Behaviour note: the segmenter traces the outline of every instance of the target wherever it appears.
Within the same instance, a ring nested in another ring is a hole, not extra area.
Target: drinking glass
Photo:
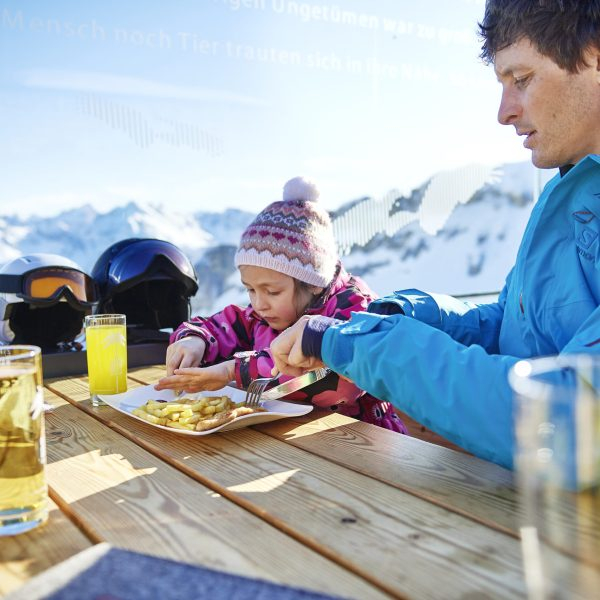
[[[127,391],[127,353],[126,316],[122,314],[100,314],[85,316],[85,326],[87,361],[90,393],[93,406],[97,407],[105,404],[97,395],[104,394],[115,394]]]
[[[46,454],[43,411],[43,397],[41,359],[41,349],[35,346],[0,346],[0,536],[20,534],[30,530],[46,521],[48,516],[48,496],[45,470]]]
[[[521,506],[521,538],[527,588],[531,599],[596,597],[600,588],[600,357],[589,355],[560,355],[517,362],[508,375],[515,394],[515,423],[516,445],[515,465]]]

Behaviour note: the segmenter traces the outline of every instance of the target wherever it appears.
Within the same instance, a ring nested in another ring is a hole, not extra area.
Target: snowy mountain
[[[533,204],[535,170],[527,163],[516,163],[497,168],[467,167],[452,173],[437,174],[406,197],[392,189],[383,199],[363,198],[350,201],[331,214],[346,269],[363,277],[379,295],[408,287],[455,294],[468,294],[500,290],[516,255],[518,244]],[[15,216],[0,216],[0,263],[30,252],[49,252],[70,257],[89,272],[102,251],[115,242],[130,237],[155,237],[173,242],[188,255],[196,267],[200,289],[193,303],[193,312],[208,314],[229,303],[246,303],[246,297],[233,264],[233,254],[241,233],[254,215],[233,208],[219,213],[202,212],[185,214],[171,211],[162,206],[130,204],[100,214],[88,205],[47,218],[36,217],[25,220]],[[544,173],[544,182],[554,173]]]
[[[527,162],[505,166],[495,171],[491,182],[476,191],[467,202],[456,202],[452,211],[446,211],[445,219],[434,235],[424,232],[422,221],[415,219],[390,237],[378,236],[363,248],[355,249],[344,260],[347,270],[362,276],[380,295],[397,289],[412,288],[456,295],[465,295],[500,291],[516,256],[516,252],[533,204],[534,169]],[[401,198],[397,201],[409,206],[408,212],[419,214],[428,189],[425,185],[409,199]],[[430,217],[428,223],[435,220]]]
[[[219,214],[207,213],[184,214],[170,211],[164,207],[148,205],[141,206],[131,202],[106,213],[99,213],[88,205],[61,213],[54,217],[44,218],[36,217],[26,220],[13,216],[0,217],[0,262],[4,263],[14,257],[30,252],[47,252],[67,256],[79,263],[86,270],[90,271],[102,251],[115,242],[130,237],[142,237],[159,238],[173,242],[186,252],[192,261],[198,260],[206,249],[221,244],[236,244],[242,231],[251,220],[252,214],[237,210],[227,210]]]

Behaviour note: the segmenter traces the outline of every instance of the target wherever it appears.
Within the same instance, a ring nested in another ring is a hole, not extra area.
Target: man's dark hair
[[[585,65],[584,52],[590,47],[600,48],[600,0],[487,0],[483,21],[479,25],[479,32],[483,42],[481,57],[487,63],[493,62],[497,52],[524,38],[528,38],[540,53],[550,58],[560,67],[574,73]]]

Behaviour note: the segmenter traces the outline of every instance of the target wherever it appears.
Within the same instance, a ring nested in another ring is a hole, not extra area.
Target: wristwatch
[[[236,359],[235,364],[235,371],[236,383],[244,388],[247,387],[253,378],[250,372],[250,359],[257,354],[255,351],[242,351],[234,353],[233,357]]]

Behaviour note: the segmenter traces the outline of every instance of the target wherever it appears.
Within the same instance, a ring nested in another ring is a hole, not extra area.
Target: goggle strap
[[[20,293],[22,290],[22,275],[6,274],[0,274],[0,289],[5,293]]]

